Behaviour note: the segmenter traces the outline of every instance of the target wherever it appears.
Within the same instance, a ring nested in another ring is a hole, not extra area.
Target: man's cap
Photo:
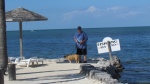
[[[78,26],[77,29],[80,30],[82,29],[81,26]]]

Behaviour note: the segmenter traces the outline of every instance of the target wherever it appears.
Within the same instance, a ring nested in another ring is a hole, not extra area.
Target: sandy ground
[[[4,77],[5,81],[4,80],[5,84],[104,84],[102,83],[97,81],[91,80],[82,75],[79,74],[80,70],[79,71],[80,64],[71,63],[73,64],[67,63],[55,63],[47,62],[43,65],[39,65],[37,66],[35,65],[31,67],[24,67],[16,66],[16,76],[17,80],[13,81],[9,81],[7,76]]]

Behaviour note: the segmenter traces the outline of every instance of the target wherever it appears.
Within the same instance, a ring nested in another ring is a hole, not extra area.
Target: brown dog
[[[72,55],[67,55],[63,57],[66,59],[71,63],[72,60],[75,60],[77,64],[78,63],[79,63],[80,56],[76,54],[70,54]]]

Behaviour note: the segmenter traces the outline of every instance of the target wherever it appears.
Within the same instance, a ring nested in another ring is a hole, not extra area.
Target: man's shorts
[[[86,49],[81,49],[77,48],[76,54],[79,55],[87,55],[87,49],[85,48]]]

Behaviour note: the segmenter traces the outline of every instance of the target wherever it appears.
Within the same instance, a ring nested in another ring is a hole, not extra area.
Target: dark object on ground
[[[0,71],[0,84],[4,84],[4,72],[1,68]]]
[[[85,63],[87,63],[87,61],[82,62]]]
[[[9,81],[11,81],[16,80],[16,64],[8,64],[8,69]]]

